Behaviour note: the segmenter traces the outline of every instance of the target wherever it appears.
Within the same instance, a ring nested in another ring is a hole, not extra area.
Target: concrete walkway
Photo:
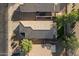
[[[0,4],[0,56],[4,56],[7,55],[7,41],[8,43],[7,36],[7,19],[5,17],[5,13],[7,8],[6,5],[8,4]]]
[[[32,49],[29,53],[29,56],[52,56],[51,51],[52,50],[48,50],[46,47],[44,48],[40,45],[42,44],[34,44],[32,45]]]

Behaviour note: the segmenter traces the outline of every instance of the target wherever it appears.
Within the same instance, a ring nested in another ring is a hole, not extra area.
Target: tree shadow
[[[64,51],[64,47],[62,47],[60,43],[62,42],[57,42],[56,47],[56,52],[55,56],[63,56],[65,52]]]
[[[16,47],[12,55],[13,56],[20,56],[20,47]]]

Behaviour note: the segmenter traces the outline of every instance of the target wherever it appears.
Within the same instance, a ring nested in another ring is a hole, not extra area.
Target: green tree
[[[27,55],[32,48],[32,41],[28,39],[24,39],[21,41],[22,53],[23,51],[25,55],[27,52]]]
[[[79,47],[79,43],[76,37],[75,36],[75,32],[73,30],[74,27],[76,22],[79,20],[79,14],[78,16],[79,13],[74,11],[75,12],[72,12],[68,14],[66,14],[62,16],[57,16],[57,34],[58,32],[57,36],[58,34],[57,38],[60,43],[61,41],[61,46],[65,48],[66,52],[66,56],[67,55],[69,54],[67,53],[69,49],[73,52],[74,51]],[[69,30],[70,28],[70,32]]]

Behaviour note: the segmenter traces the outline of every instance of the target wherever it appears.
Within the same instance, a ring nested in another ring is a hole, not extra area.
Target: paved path
[[[40,45],[42,44],[33,44],[32,46],[32,50],[30,51],[29,56],[52,56],[51,51],[52,50],[48,50],[46,47],[44,48]]]
[[[5,15],[4,15],[6,8],[6,4],[0,4],[0,57],[2,55],[6,55],[7,53],[7,40],[6,36],[7,32],[6,33],[7,29],[6,27],[7,23],[5,20]]]

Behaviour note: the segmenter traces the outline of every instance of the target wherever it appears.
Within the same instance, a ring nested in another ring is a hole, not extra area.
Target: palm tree
[[[58,32],[57,36],[58,34],[57,38],[60,43],[61,41],[61,46],[64,47],[66,52],[65,55],[66,55],[70,54],[68,52],[70,49],[72,52],[76,50],[79,46],[79,42],[78,42],[76,37],[75,36],[75,32],[73,30],[74,26],[72,25],[75,25],[76,21],[78,21],[78,16],[79,18],[78,12],[71,12],[70,14],[66,14],[62,16],[58,16],[57,19],[57,34]]]

